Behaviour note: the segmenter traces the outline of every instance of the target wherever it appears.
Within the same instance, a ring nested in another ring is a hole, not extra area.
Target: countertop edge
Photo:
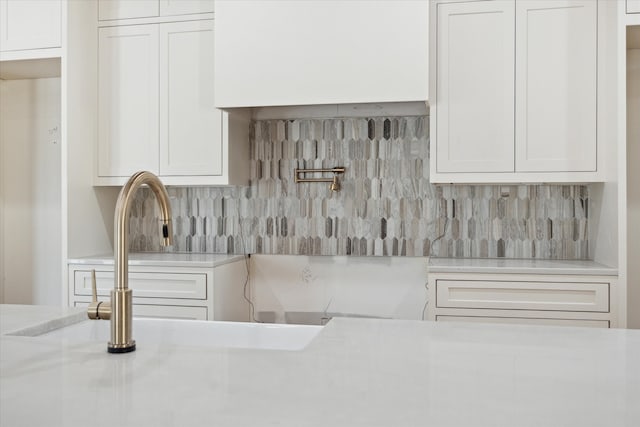
[[[469,273],[492,274],[520,274],[543,275],[572,275],[595,276],[618,276],[618,269],[591,261],[544,260],[524,259],[479,259],[429,258],[428,267],[428,273]]]
[[[234,255],[220,254],[197,254],[205,257],[210,256],[211,260],[180,259],[176,257],[189,256],[189,254],[153,253],[131,253],[129,257],[129,266],[174,267],[215,268],[227,264],[238,262],[245,259],[245,255],[241,254]],[[113,257],[108,255],[97,255],[93,256],[71,258],[67,259],[67,265],[114,265]],[[159,258],[150,259],[140,258],[140,256],[153,256]]]

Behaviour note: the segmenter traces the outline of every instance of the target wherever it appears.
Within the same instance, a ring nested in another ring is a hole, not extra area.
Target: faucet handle
[[[110,302],[98,301],[97,296],[96,274],[95,269],[92,269],[91,275],[92,293],[92,300],[88,307],[87,312],[88,317],[93,320],[102,319],[108,320],[111,316],[111,306]]]
[[[97,302],[97,291],[96,278],[96,274],[95,269],[92,269],[91,274],[92,295],[92,302]]]

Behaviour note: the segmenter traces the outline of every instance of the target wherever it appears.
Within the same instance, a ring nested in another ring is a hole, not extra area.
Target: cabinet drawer
[[[192,299],[206,300],[207,296],[207,276],[203,273],[154,273],[129,271],[129,286],[133,291],[134,297],[159,298]],[[91,270],[75,270],[74,275],[74,295],[91,295]],[[100,271],[96,270],[96,288],[99,296],[109,296],[111,291],[114,287],[114,271]]]
[[[437,315],[435,321],[458,322],[491,323],[520,324],[554,325],[559,326],[577,326],[584,327],[609,328],[609,321],[605,320],[592,320],[570,319],[540,318],[526,318],[504,317],[461,316]]]
[[[496,281],[436,280],[436,307],[464,308],[509,309],[533,310],[603,312],[609,312],[609,283],[548,282],[516,281]]]
[[[152,318],[198,320],[207,320],[207,307],[191,306],[154,305],[142,304],[133,304],[133,316],[139,318]],[[79,307],[84,307],[88,306],[88,302],[75,301],[74,306]]]

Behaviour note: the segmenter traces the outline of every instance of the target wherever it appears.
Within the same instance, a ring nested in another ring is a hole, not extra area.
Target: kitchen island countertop
[[[0,339],[0,424],[4,426],[297,426],[625,426],[640,426],[640,331],[541,326],[452,323],[394,320],[333,318],[307,347],[300,351],[260,350],[148,345],[139,339],[137,352],[115,355],[106,353],[106,342],[67,343],[34,337],[2,335]],[[73,321],[78,314],[44,307],[0,306],[1,320],[16,326],[34,326],[25,313],[52,321]]]

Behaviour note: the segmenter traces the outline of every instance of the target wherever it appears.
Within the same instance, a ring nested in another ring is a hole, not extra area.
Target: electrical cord
[[[244,259],[246,272],[245,280],[243,286],[243,297],[245,301],[249,304],[250,310],[250,317],[253,322],[258,323],[263,323],[256,318],[255,313],[255,306],[252,300],[248,295],[249,284],[251,275],[250,272],[250,255],[247,251],[247,246],[245,241],[245,237],[240,210],[240,202],[236,203],[236,208],[238,221],[239,239],[241,246],[241,251],[244,255]],[[240,197],[237,198],[240,200]]]
[[[445,220],[444,229],[441,235],[440,235],[431,243],[431,247],[432,249],[435,243],[440,241],[446,234],[449,221],[449,217],[447,216],[446,215]],[[425,289],[427,293],[427,297],[424,304],[422,312],[422,320],[425,320],[426,310],[429,303],[428,296],[428,279],[425,283]]]

